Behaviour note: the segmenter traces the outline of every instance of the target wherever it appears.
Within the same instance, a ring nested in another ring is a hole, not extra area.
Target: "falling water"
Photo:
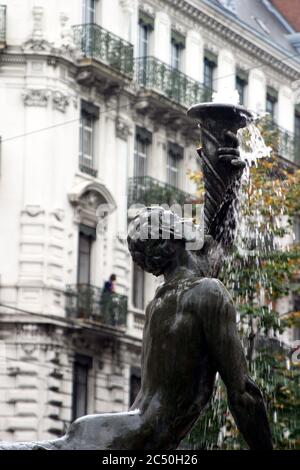
[[[260,130],[254,122],[249,122],[247,127],[239,130],[238,134],[240,146],[240,151],[241,159],[247,163],[248,168],[257,164],[258,159],[271,156],[272,147],[267,147],[261,134]]]

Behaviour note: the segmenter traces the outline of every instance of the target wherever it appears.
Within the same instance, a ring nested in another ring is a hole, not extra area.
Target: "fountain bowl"
[[[198,121],[201,127],[205,127],[210,132],[212,132],[222,138],[223,134],[228,130],[236,134],[238,129],[246,127],[254,118],[253,114],[243,106],[223,103],[207,102],[209,103],[201,103],[193,105],[188,109],[187,114],[189,117]]]

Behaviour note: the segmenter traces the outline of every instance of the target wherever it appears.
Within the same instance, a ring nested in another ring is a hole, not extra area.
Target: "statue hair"
[[[158,276],[163,273],[172,260],[179,244],[184,246],[185,242],[184,238],[179,239],[175,237],[176,227],[182,223],[182,219],[172,212],[159,207],[149,207],[140,212],[131,223],[129,227],[127,240],[130,253],[134,262],[143,270]],[[151,233],[155,233],[155,238],[151,237]]]

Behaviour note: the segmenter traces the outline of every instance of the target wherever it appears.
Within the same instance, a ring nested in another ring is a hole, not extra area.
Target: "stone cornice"
[[[255,34],[245,30],[234,18],[230,19],[224,16],[222,20],[216,17],[221,15],[215,12],[215,16],[210,16],[209,9],[205,4],[201,5],[202,9],[193,5],[187,0],[164,0],[164,4],[167,4],[193,19],[206,28],[216,32],[233,44],[237,45],[249,54],[253,55],[259,60],[270,67],[281,72],[284,75],[293,80],[300,77],[300,65],[295,63],[295,67],[286,64],[287,58],[283,61],[284,51],[279,51],[266,42],[262,46],[263,38],[258,38]]]

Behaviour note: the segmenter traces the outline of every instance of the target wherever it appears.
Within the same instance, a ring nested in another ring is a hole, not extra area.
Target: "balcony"
[[[266,145],[272,147],[274,151],[277,155],[294,163],[300,166],[300,139],[296,137],[293,133],[284,129],[277,124],[268,117],[261,121],[260,126]]]
[[[2,5],[0,5],[0,50],[6,47],[6,6]]]
[[[176,203],[182,206],[189,203],[193,203],[196,201],[196,197],[175,187],[151,177],[147,176],[143,177],[137,177],[129,178],[128,185],[128,208],[134,204],[142,204],[146,206],[166,204],[170,206]]]
[[[207,88],[199,82],[193,79],[176,69],[153,57],[143,57],[136,59],[135,63],[136,71],[136,79],[139,85],[145,89],[153,91],[159,95],[161,95],[176,104],[186,108],[196,103],[211,101],[213,91]]]
[[[97,168],[96,170],[94,159],[90,158],[85,158],[87,157],[82,156],[82,152],[79,157],[79,168],[81,172],[88,174],[91,176],[96,177],[97,175]]]
[[[95,24],[84,24],[73,26],[74,43],[81,51],[83,56],[79,63],[84,67],[94,66],[93,77],[101,81],[105,80],[109,82],[113,81],[118,82],[125,78],[131,80],[133,77],[133,45],[101,27]],[[80,75],[82,77],[90,76],[85,69],[85,73]]]
[[[87,284],[77,284],[75,285],[68,285],[66,291],[66,314],[68,319],[87,321],[107,326],[119,328],[125,328],[127,319],[127,296],[114,293],[104,292],[103,289]]]

